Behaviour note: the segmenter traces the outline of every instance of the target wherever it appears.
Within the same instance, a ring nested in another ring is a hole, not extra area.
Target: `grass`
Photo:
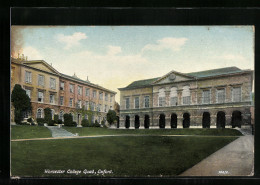
[[[11,128],[11,139],[21,139],[38,138],[43,138],[52,137],[50,130],[47,128],[42,126],[38,126],[22,125],[12,125]]]
[[[126,136],[122,137],[87,138],[75,139],[52,140],[32,141],[23,141],[21,142],[13,141],[11,145],[11,170],[12,176],[21,176],[44,177],[54,176],[59,177],[77,177],[81,176],[86,177],[93,176],[93,174],[82,174],[83,169],[98,171],[99,169],[104,170],[112,170],[113,174],[107,174],[104,176],[113,176],[117,177],[132,176],[173,176],[178,175],[199,162],[211,154],[237,138],[238,137],[169,137],[157,136],[137,137]],[[44,173],[44,169],[55,170],[65,170],[64,174],[50,174]],[[65,173],[70,169],[81,170],[80,175],[69,174]]]
[[[62,127],[65,129],[70,132],[79,134],[79,136],[103,135],[108,135],[129,134],[137,134],[158,135],[206,135],[227,136],[240,136],[242,135],[238,130],[225,128],[227,129],[215,129],[209,128],[211,129],[206,129],[200,128],[202,129],[108,129],[104,128],[86,127]]]

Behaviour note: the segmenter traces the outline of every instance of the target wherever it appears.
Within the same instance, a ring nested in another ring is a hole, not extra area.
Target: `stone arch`
[[[146,114],[144,117],[144,128],[149,129],[150,123],[150,119],[149,115]]]
[[[176,113],[172,113],[171,116],[171,128],[177,128],[177,125],[178,117]]]
[[[159,117],[159,128],[165,128],[165,114],[160,114]]]
[[[202,121],[202,127],[205,128],[210,128],[210,123],[211,119],[210,114],[209,112],[203,112]]]
[[[131,116],[127,115],[125,117],[125,128],[129,128],[130,126],[130,117]]]
[[[186,111],[183,115],[183,128],[189,128],[190,126],[190,114],[187,112]]]
[[[235,110],[234,112],[233,110],[231,122],[232,128],[238,127],[241,128],[242,120],[242,115],[241,111]]]
[[[138,115],[136,115],[134,116],[135,120],[135,129],[139,129],[140,125],[140,116]]]
[[[216,123],[217,127],[218,128],[225,128],[226,122],[226,113],[223,111],[219,111],[217,114],[217,125]]]

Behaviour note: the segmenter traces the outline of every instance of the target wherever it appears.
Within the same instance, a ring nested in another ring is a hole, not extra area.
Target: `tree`
[[[50,108],[45,108],[44,111],[44,118],[48,125],[51,126],[53,125],[54,121],[52,121],[52,117],[51,110]]]
[[[11,102],[12,102],[15,109],[15,122],[19,124],[21,122],[22,118],[22,113],[25,111],[30,111],[31,109],[31,104],[29,96],[27,95],[25,90],[20,86],[22,85],[16,84],[13,89],[11,96]]]
[[[110,125],[117,119],[116,114],[117,113],[113,110],[109,110],[107,114],[107,120]]]

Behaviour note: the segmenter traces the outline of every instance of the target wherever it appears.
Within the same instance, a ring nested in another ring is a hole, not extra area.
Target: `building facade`
[[[120,128],[187,128],[191,127],[202,128],[216,128],[239,127],[251,124],[251,111],[253,107],[252,96],[253,70],[242,70],[236,67],[228,67],[219,69],[189,73],[181,73],[176,71],[172,71],[161,77],[136,81],[124,88],[119,88],[120,92]]]
[[[56,114],[60,116],[58,117],[63,120],[63,115],[70,112],[73,116],[73,120],[79,125],[81,124],[81,120],[85,118],[89,119],[93,122],[97,120],[100,124],[102,120],[106,121],[106,115],[109,109],[113,110],[114,108],[116,92],[110,90],[95,84],[91,83],[87,80],[82,80],[75,75],[70,76],[60,73],[49,64],[42,60],[28,61],[23,58],[13,59],[12,57],[11,62],[11,92],[15,84],[20,84],[30,98],[31,99],[32,111],[24,113],[24,118],[33,117],[36,121],[36,118],[44,118],[44,109],[48,107],[52,110],[52,117]],[[14,122],[14,109],[11,105],[11,121]],[[91,113],[91,118],[88,118],[87,111]]]

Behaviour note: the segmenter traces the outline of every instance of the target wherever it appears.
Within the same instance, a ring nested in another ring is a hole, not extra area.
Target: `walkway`
[[[75,135],[70,132],[69,132],[66,130],[62,128],[60,128],[57,126],[46,126],[51,132],[52,133],[52,137],[56,138],[65,137],[70,137],[77,136]]]
[[[181,176],[253,176],[254,160],[254,135],[246,135],[242,136],[236,140],[214,153],[180,175]],[[242,132],[243,133],[249,133],[247,132]]]

